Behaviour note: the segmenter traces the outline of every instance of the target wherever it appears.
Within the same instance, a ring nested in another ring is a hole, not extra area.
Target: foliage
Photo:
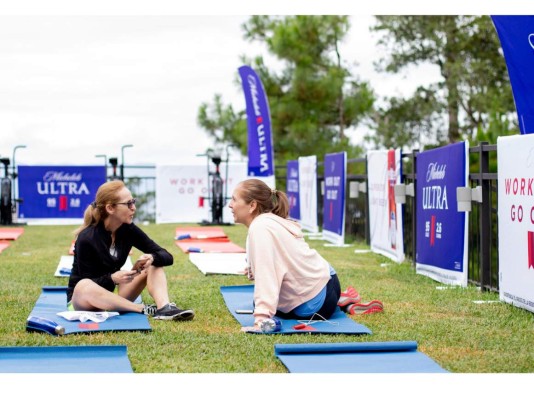
[[[205,129],[211,138],[215,139],[215,143],[220,143],[229,144],[241,149],[247,149],[247,131],[246,120],[244,119],[245,111],[234,112],[232,105],[224,105],[221,94],[215,94],[211,104],[205,103],[201,104],[197,117],[198,124]]]
[[[365,137],[366,141],[373,143],[376,148],[400,148],[405,151],[422,148],[424,144],[434,143],[436,139],[442,143],[444,136],[442,120],[440,113],[440,100],[436,95],[436,91],[431,88],[419,87],[411,98],[392,98],[386,99],[386,105],[379,108],[375,111],[372,126],[374,133]],[[429,137],[435,140],[429,141]]]
[[[500,136],[507,136],[519,133],[516,124],[515,126],[508,116],[493,111],[488,113],[488,122],[485,127],[479,125],[474,142],[475,143],[483,142],[484,141],[490,143],[497,143],[497,138]]]
[[[408,67],[424,63],[431,63],[439,68],[443,81],[432,87],[427,88],[429,92],[433,92],[433,98],[426,96],[431,102],[421,110],[421,88],[416,92],[413,99],[405,101],[394,99],[389,100],[390,106],[378,111],[374,118],[379,137],[373,140],[383,144],[388,143],[397,138],[393,134],[385,135],[386,128],[380,126],[380,121],[385,118],[391,127],[404,127],[398,145],[403,146],[409,143],[416,143],[420,138],[422,132],[426,132],[427,140],[435,144],[473,139],[479,129],[486,130],[490,122],[490,114],[495,113],[512,117],[515,110],[505,62],[500,50],[499,40],[489,16],[462,16],[444,15],[442,16],[377,16],[377,24],[371,29],[384,33],[379,43],[388,55],[381,60],[380,65],[387,72],[397,73]],[[399,103],[405,107],[399,109]],[[441,115],[441,122],[436,116]],[[431,121],[431,129],[427,126]],[[445,127],[448,133],[444,134]]]
[[[470,142],[471,147],[483,143],[496,144],[498,136],[507,136],[517,134],[517,127],[513,125],[508,116],[499,114],[495,112],[491,112],[488,116],[488,121],[487,128],[483,129],[480,125],[477,132],[473,142]],[[476,153],[470,153],[470,172],[478,172],[479,168],[479,155]],[[495,151],[489,154],[489,172],[497,173],[497,152]]]
[[[136,198],[136,212],[135,217],[136,221],[144,222],[143,221],[155,222],[155,215],[150,211],[154,209],[155,197],[155,191],[153,190],[146,191],[142,189],[143,183],[143,179],[138,177],[130,177],[125,179],[125,183],[132,193],[132,197]]]
[[[300,156],[315,154],[320,159],[327,153],[346,151],[350,157],[360,154],[362,149],[352,146],[345,133],[346,129],[357,126],[371,109],[374,99],[372,92],[367,83],[356,81],[345,66],[338,46],[350,27],[346,16],[293,16],[289,17],[253,16],[243,27],[246,40],[258,41],[266,45],[269,52],[281,61],[283,68],[278,72],[266,65],[263,57],[258,56],[253,59],[242,58],[242,62],[251,66],[260,76],[269,101],[275,158],[278,164],[284,164],[286,160],[295,159]],[[198,122],[210,135],[237,145],[244,154],[247,148],[245,112],[234,112],[231,106],[224,106],[220,96],[215,95],[213,105],[203,103],[199,111]]]
[[[496,143],[497,137],[517,132],[517,118],[505,62],[497,35],[489,16],[436,15],[432,16],[377,16],[373,31],[383,33],[377,43],[385,55],[376,67],[388,73],[397,74],[412,66],[431,63],[439,69],[442,80],[416,89],[411,97],[386,97],[377,102],[371,86],[366,82],[355,80],[339,50],[339,45],[351,29],[347,16],[252,16],[243,27],[245,40],[262,43],[282,67],[275,68],[260,56],[250,59],[242,57],[242,62],[252,66],[261,78],[269,99],[273,130],[276,165],[285,167],[285,161],[314,153],[320,161],[327,153],[347,151],[349,158],[361,157],[363,150],[358,146],[352,146],[344,132],[366,123],[371,131],[364,139],[375,148],[400,148],[406,152],[416,149],[434,148],[466,139],[473,145],[482,142]],[[233,144],[245,154],[247,146],[246,114],[222,103],[220,95],[215,95],[212,104],[202,103],[198,117],[199,124],[218,141]],[[491,160],[493,171],[496,160]]]

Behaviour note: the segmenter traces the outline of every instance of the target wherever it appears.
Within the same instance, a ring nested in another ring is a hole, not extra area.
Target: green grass
[[[436,290],[441,284],[421,275],[417,275],[409,263],[397,264],[375,253],[355,254],[355,248],[367,248],[363,243],[344,248],[324,247],[322,241],[310,241],[310,245],[318,250],[336,268],[343,289],[352,284],[365,300],[380,299],[384,304],[384,313],[350,317],[370,328],[373,335],[254,335],[241,333],[239,325],[227,310],[219,290],[219,286],[249,284],[246,278],[239,276],[203,276],[173,242],[175,224],[152,225],[142,227],[153,239],[171,252],[175,258],[174,265],[166,268],[171,299],[181,306],[195,309],[196,315],[194,321],[179,323],[150,320],[152,333],[124,332],[69,335],[61,337],[25,331],[25,323],[44,285],[67,285],[66,279],[53,276],[60,257],[67,253],[75,226],[26,226],[24,234],[0,255],[0,269],[2,276],[0,288],[1,319],[0,330],[0,346],[37,346],[122,344],[128,346],[128,355],[135,373],[285,373],[286,369],[274,355],[274,344],[283,343],[417,341],[420,351],[431,357],[445,369],[459,373],[534,373],[534,326],[532,313],[504,303],[475,304],[473,300],[498,300],[498,294],[478,291],[476,287]],[[223,227],[233,242],[244,247],[246,230],[242,225]],[[144,294],[144,302],[152,301]],[[139,253],[136,249],[133,255],[134,260]]]

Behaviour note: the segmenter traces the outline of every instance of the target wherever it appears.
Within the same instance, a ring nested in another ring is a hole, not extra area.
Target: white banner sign
[[[498,165],[498,194],[499,282],[500,300],[528,310],[534,313],[534,164],[534,134],[503,137],[499,137],[497,143]]]
[[[156,169],[156,223],[199,223],[203,221],[211,222],[211,212],[208,188],[208,173],[206,165],[159,165]],[[229,163],[228,168],[227,197],[231,197],[233,191],[237,184],[247,178],[247,163]],[[234,223],[231,212],[228,207],[229,199],[225,199],[223,210],[223,223]],[[226,182],[226,166],[222,163],[220,170],[222,179]]]
[[[315,155],[313,156],[299,157],[298,160],[299,191],[300,211],[300,223],[303,229],[312,233],[318,233],[319,229],[317,219],[317,171],[316,173],[317,159]]]
[[[396,203],[394,192],[394,185],[400,183],[401,170],[400,165],[401,155],[399,150],[379,150],[368,152],[367,157],[368,170],[370,241],[371,250],[400,263],[404,260],[402,205]]]

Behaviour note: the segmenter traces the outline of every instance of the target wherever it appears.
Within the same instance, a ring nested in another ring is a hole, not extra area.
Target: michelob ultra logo
[[[446,168],[446,164],[441,164],[441,165],[436,162],[437,163],[430,163],[428,166],[426,177],[426,181],[429,182],[432,180],[441,180],[445,179]]]
[[[99,186],[106,181],[106,168],[102,166],[19,166],[19,196],[22,200],[19,209],[19,218],[82,218],[84,210],[94,199]]]
[[[62,171],[56,171],[52,170],[46,172],[43,176],[42,181],[36,182],[37,188],[37,192],[42,195],[54,194],[59,195],[77,195],[84,194],[88,195],[90,192],[86,184],[82,180],[82,173],[69,173]]]

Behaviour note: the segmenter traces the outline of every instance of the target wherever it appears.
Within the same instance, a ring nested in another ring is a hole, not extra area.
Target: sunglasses
[[[116,205],[120,204],[125,205],[131,210],[133,209],[133,207],[136,203],[137,198],[132,198],[134,199],[127,201],[129,202],[115,203]]]

